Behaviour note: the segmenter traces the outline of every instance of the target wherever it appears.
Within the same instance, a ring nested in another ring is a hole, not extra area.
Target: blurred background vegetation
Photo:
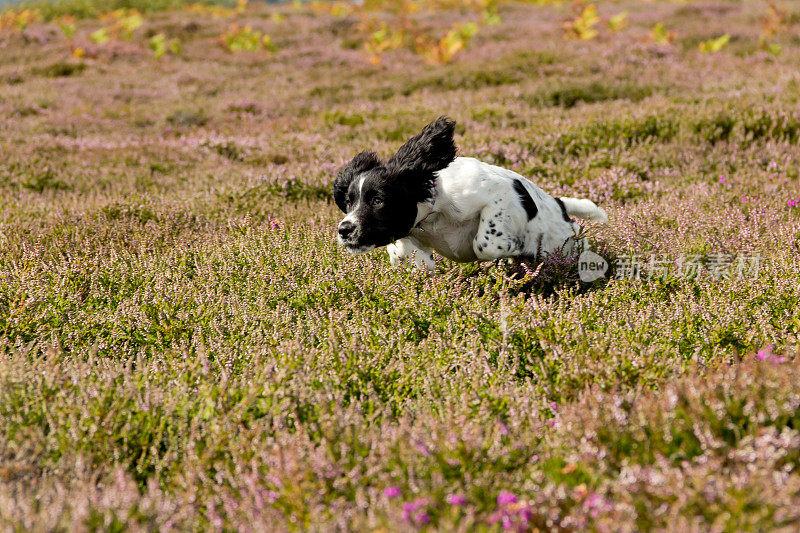
[[[62,15],[69,15],[83,17],[92,17],[115,9],[135,9],[145,12],[151,12],[180,7],[195,2],[184,0],[0,0],[0,5],[7,9],[39,9],[46,19]],[[196,3],[212,5],[235,6],[238,0],[202,0]],[[281,0],[256,0],[262,3],[281,3]]]

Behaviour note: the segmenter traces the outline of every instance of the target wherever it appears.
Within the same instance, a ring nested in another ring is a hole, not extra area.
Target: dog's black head
[[[363,253],[407,236],[412,229],[417,215],[417,205],[432,197],[436,172],[448,166],[456,158],[456,149],[453,138],[455,122],[446,117],[440,117],[403,145],[394,156],[384,163],[373,151],[362,152],[340,170],[333,187],[334,198],[337,205],[347,216],[338,224],[339,243],[353,253]]]

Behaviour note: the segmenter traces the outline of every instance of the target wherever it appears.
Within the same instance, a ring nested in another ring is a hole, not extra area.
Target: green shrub
[[[167,123],[174,126],[189,127],[198,127],[206,125],[208,122],[208,117],[203,110],[179,109],[170,114],[166,119]]]
[[[57,61],[38,70],[39,73],[48,77],[68,77],[83,72],[86,68],[86,64],[82,62]]]
[[[613,100],[625,99],[636,102],[650,96],[653,92],[653,88],[649,86],[642,86],[631,83],[608,83],[596,81],[586,82],[569,82],[557,84],[543,89],[527,98],[534,105],[570,108],[579,103],[592,103]]]

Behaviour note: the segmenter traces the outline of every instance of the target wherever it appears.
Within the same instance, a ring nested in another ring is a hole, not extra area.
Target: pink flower
[[[498,501],[500,508],[490,515],[488,519],[490,523],[500,523],[504,530],[516,530],[520,531],[527,530],[527,526],[533,517],[533,513],[530,507],[525,504],[517,503],[517,497],[508,491],[501,491]]]
[[[401,495],[402,492],[401,489],[395,486],[391,486],[386,488],[385,488],[383,492],[384,496],[388,497],[389,498],[393,498]]]
[[[517,512],[520,519],[527,523],[533,519],[533,512],[528,505],[523,505],[518,508]]]
[[[557,413],[558,411],[558,404],[554,401],[550,403],[550,407],[552,411]]]
[[[596,493],[592,493],[587,496],[583,504],[584,508],[593,508],[597,507],[602,506],[604,502],[602,497]]]
[[[588,511],[591,517],[596,518],[604,508],[608,508],[609,504],[610,503],[597,493],[592,493],[586,497],[583,503],[583,508]]]
[[[497,497],[497,501],[498,505],[506,505],[518,502],[517,501],[517,497],[512,493],[506,490],[502,490]]]
[[[757,353],[757,357],[759,360],[763,360],[770,359],[773,355],[772,353],[773,345],[770,345],[765,348],[760,349]]]
[[[418,525],[429,523],[430,518],[426,511],[423,509],[427,504],[427,499],[418,499],[411,502],[407,502],[403,504],[403,516],[406,521],[412,522]]]
[[[418,510],[426,504],[426,499],[417,499],[411,502],[404,502],[403,507],[404,511],[414,512]]]
[[[722,183],[724,183],[726,179],[727,178],[723,175],[722,174],[719,178],[719,182]]]
[[[773,344],[759,350],[756,355],[757,359],[762,361],[766,360],[773,364],[779,364],[784,363],[788,360],[786,356],[780,356],[772,352],[773,348]]]
[[[465,496],[461,494],[452,494],[445,497],[448,504],[456,506],[464,505],[468,502]]]

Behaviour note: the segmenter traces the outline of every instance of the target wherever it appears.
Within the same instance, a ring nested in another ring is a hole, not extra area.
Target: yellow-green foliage
[[[717,38],[712,39],[699,43],[699,49],[703,54],[714,53],[719,52],[730,40],[730,34],[725,34]]]
[[[574,20],[565,23],[565,28],[567,32],[568,36],[583,40],[590,40],[598,35],[598,30],[594,27],[600,23],[600,18],[597,12],[597,7],[593,4],[588,4]]]
[[[106,13],[98,19],[106,24],[106,25],[96,30],[90,34],[91,40],[97,44],[105,44],[113,38],[125,40],[131,40],[134,31],[141,27],[145,20],[141,13],[135,10],[120,9]]]
[[[104,27],[105,28],[100,28],[90,34],[90,38],[94,43],[99,44],[104,44],[110,40],[109,29]]]
[[[75,22],[75,18],[69,15],[64,15],[66,16],[61,17],[56,21],[64,36],[69,39],[75,34],[76,28]]]
[[[619,31],[625,28],[628,24],[628,11],[623,11],[609,18],[608,23],[609,29],[614,32]]]
[[[467,46],[472,38],[478,31],[478,24],[474,22],[455,24],[441,39],[435,40],[425,36],[419,36],[415,44],[417,52],[426,59],[429,63],[449,63],[457,53]]]
[[[181,49],[179,39],[167,39],[166,34],[160,33],[153,36],[149,41],[149,48],[152,50],[154,58],[158,59],[168,53],[175,55],[180,54]]]
[[[37,9],[28,9],[16,10],[11,9],[4,12],[0,12],[0,31],[6,28],[10,28],[19,30],[23,30],[28,27],[28,25],[41,19],[41,12]]]
[[[206,15],[210,15],[214,17],[232,17],[244,13],[248,5],[248,0],[237,0],[235,7],[231,8],[224,5],[220,5],[197,2],[192,3],[186,6],[185,9],[190,12]]]
[[[651,31],[651,38],[655,43],[664,45],[670,43],[674,40],[676,36],[676,32],[667,29],[663,22],[657,22],[653,27]]]
[[[253,29],[250,25],[240,26],[234,22],[220,37],[220,40],[228,51],[233,52],[251,51],[266,50],[272,52],[278,49],[272,42],[270,36],[260,31]]]

